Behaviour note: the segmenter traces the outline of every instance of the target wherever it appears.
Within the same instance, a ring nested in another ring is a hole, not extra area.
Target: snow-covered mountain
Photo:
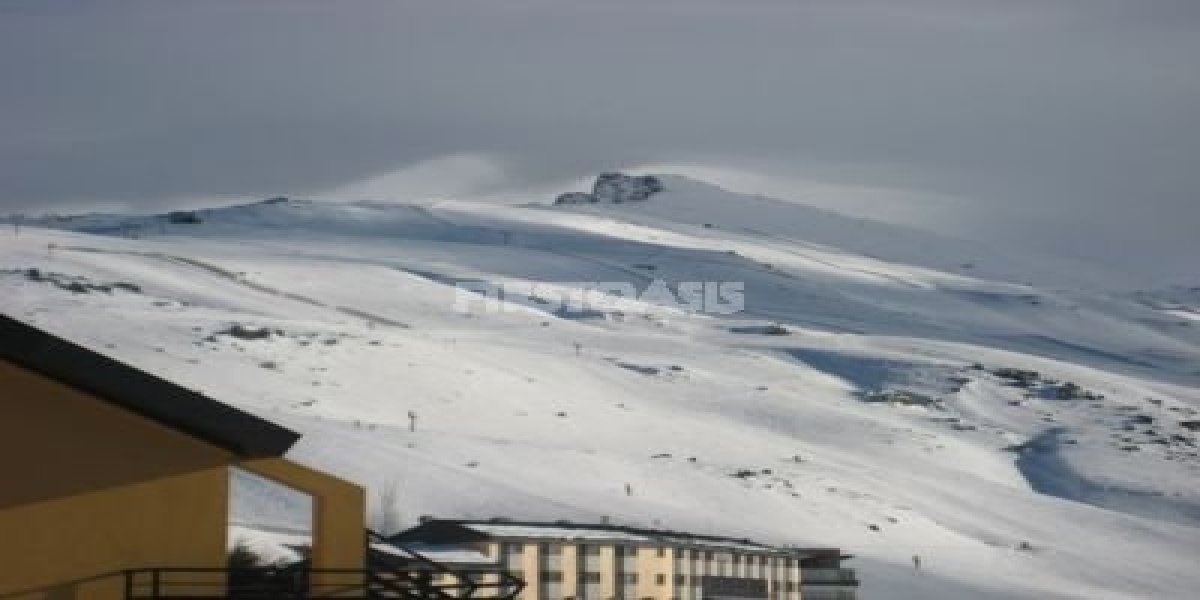
[[[865,598],[1192,598],[1200,585],[1200,414],[1200,304],[1193,290],[1137,291],[1137,279],[761,197],[739,195],[683,177],[616,179],[557,204],[395,203],[329,204],[287,200],[150,217],[99,215],[36,220],[0,233],[0,310],[306,433],[293,457],[369,485],[378,519],[413,523],[420,515],[598,520],[754,537],[768,542],[840,546],[856,556]],[[238,504],[244,520],[282,523],[289,516],[271,505],[280,499],[250,485]],[[384,519],[380,498],[394,488],[400,513]]]

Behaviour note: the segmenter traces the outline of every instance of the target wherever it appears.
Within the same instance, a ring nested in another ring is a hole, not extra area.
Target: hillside
[[[1139,291],[1134,278],[817,210],[800,204],[732,193],[681,177],[657,176],[662,188],[635,200],[503,205],[460,202],[327,204],[288,199],[198,211],[194,219],[100,215],[41,220],[0,233],[0,310],[306,433],[293,457],[371,486],[376,520],[413,524],[420,515],[599,520],[753,537],[767,542],[841,546],[856,557],[865,598],[1191,598],[1200,583],[1194,567],[1200,544],[1200,302],[1191,290]],[[741,284],[742,312],[690,312],[683,299],[702,282]],[[290,502],[245,481],[240,520],[286,526],[295,516],[277,505]],[[616,292],[580,307],[570,302],[595,286]],[[379,497],[394,487],[399,511],[385,518]],[[502,302],[478,294],[498,289],[513,293]]]

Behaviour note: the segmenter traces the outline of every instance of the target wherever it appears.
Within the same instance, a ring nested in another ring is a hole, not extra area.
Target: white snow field
[[[762,542],[841,547],[855,557],[864,599],[1115,598],[1192,599],[1200,597],[1200,433],[1190,430],[1200,408],[1200,293],[1139,291],[1137,279],[835,214],[788,202],[740,195],[679,177],[662,176],[665,190],[639,202],[505,205],[461,202],[322,204],[288,199],[198,212],[203,223],[173,224],[160,217],[79,216],[0,230],[0,311],[305,433],[291,456],[369,486],[376,523],[414,524],[421,515],[612,522],[754,538]],[[552,296],[590,282],[625,282],[641,292],[656,281],[742,282],[746,310],[736,314],[696,314],[631,296],[578,312],[557,307]],[[252,484],[237,502],[238,523],[285,527],[293,513],[272,506],[296,502]],[[534,299],[496,307],[454,285],[539,283]],[[380,497],[394,488],[396,512],[385,516]]]

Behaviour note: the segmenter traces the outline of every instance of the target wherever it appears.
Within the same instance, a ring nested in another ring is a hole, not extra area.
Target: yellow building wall
[[[562,547],[562,555],[561,555],[563,575],[562,594],[564,598],[574,598],[578,596],[580,586],[578,565],[582,557],[579,556],[579,549],[578,545],[572,544],[564,544]]]
[[[86,494],[0,510],[0,598],[7,600],[72,600],[106,600],[124,597],[122,577],[94,577],[132,567],[224,567],[226,552],[228,471],[222,467]],[[220,593],[224,580],[218,574],[204,577]]]
[[[708,552],[714,552],[714,560],[706,564],[703,559],[693,565],[688,556],[689,548],[663,547],[661,557],[657,546],[639,546],[635,548],[636,597],[625,600],[649,598],[656,600],[689,600],[695,597],[692,585],[699,576],[708,575],[766,580],[771,598],[782,600],[802,600],[799,587],[800,573],[796,560],[770,555],[770,566],[759,566],[764,555],[751,553],[741,554],[738,566],[733,567],[731,551],[698,549],[702,556]],[[506,541],[524,544],[520,563],[527,585],[520,600],[561,600],[565,598],[578,598],[583,583],[577,578],[586,559],[578,542],[557,540],[544,542],[560,548],[563,579],[559,596],[542,597],[540,577],[542,572],[540,544],[515,540],[503,540],[492,545],[490,551],[499,556],[499,543]],[[612,542],[590,542],[586,546],[599,546],[600,552],[597,568],[601,576],[597,597],[586,600],[605,600],[616,598],[623,588],[616,547]],[[788,582],[793,583],[795,592],[776,591],[773,580],[778,580],[785,590]],[[687,576],[685,586],[675,585],[675,575]],[[676,568],[676,557],[681,558],[680,569]],[[658,576],[663,576],[663,584],[658,583]],[[784,567],[788,560],[794,566]]]
[[[0,473],[4,478],[0,491],[0,509],[168,477],[230,464],[231,453],[102,401],[0,359]]]
[[[0,522],[0,599],[104,600],[121,597],[123,591],[119,578],[101,576],[121,569],[151,566],[224,566],[226,551],[229,453],[9,363],[0,360]]]
[[[526,543],[523,548],[521,564],[522,576],[527,583],[520,596],[521,600],[541,600],[540,595],[540,549],[538,544],[534,543]]]
[[[230,466],[236,465],[313,496],[313,564],[317,568],[361,569],[365,561],[365,494],[360,486],[277,457],[238,462],[232,453],[0,359],[0,600],[106,600],[123,597],[123,578],[113,575],[123,569],[154,567],[224,567],[226,563]],[[314,576],[314,584],[333,584],[332,575]],[[216,575],[211,583],[224,584]]]
[[[364,567],[366,554],[365,491],[360,486],[333,476],[281,458],[267,458],[240,462],[239,467],[310,495],[313,507],[313,546],[310,560],[314,569],[360,569]]]
[[[675,548],[666,548],[662,557],[657,556],[657,547],[639,547],[637,560],[638,570],[638,598],[656,598],[662,600],[670,599],[673,595],[674,585],[673,579],[674,571],[673,559]],[[657,585],[657,578],[660,574],[665,578],[664,585]]]
[[[601,574],[600,594],[602,599],[615,598],[620,584],[616,579],[617,572],[615,546],[611,544],[604,544],[600,549],[600,565],[599,569]]]

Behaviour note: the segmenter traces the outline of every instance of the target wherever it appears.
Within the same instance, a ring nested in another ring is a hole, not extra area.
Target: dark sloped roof
[[[490,540],[491,536],[481,532],[468,528],[466,522],[436,519],[427,521],[407,530],[395,534],[386,539],[390,542],[400,544],[411,543],[460,544],[482,542]]]
[[[0,314],[0,358],[21,366],[132,412],[247,458],[275,457],[283,455],[300,437],[297,433],[72,343],[29,325]]]
[[[688,547],[728,547],[744,551],[806,556],[807,549],[771,546],[747,539],[613,524],[576,523],[565,521],[544,522],[503,519],[430,519],[417,526],[388,538],[393,543],[425,542],[430,543],[467,543],[508,537],[526,539],[546,539],[580,541],[590,540],[617,543],[630,543],[630,537],[639,538],[643,542],[650,542],[667,546]]]

